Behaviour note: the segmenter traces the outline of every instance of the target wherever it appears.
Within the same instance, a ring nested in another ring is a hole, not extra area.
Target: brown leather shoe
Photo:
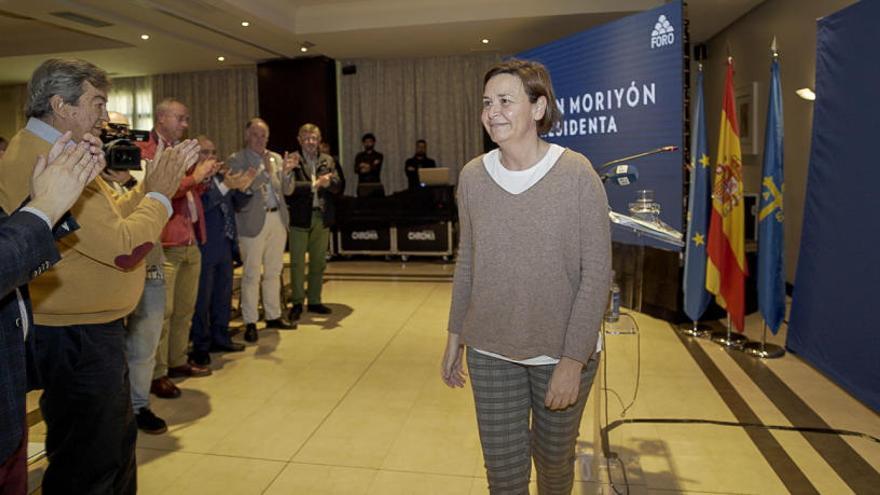
[[[152,380],[150,390],[150,392],[158,397],[168,399],[178,398],[181,394],[181,390],[166,376]]]
[[[180,377],[202,377],[212,375],[212,370],[209,368],[201,366],[189,362],[184,365],[168,369],[168,376],[173,378]]]

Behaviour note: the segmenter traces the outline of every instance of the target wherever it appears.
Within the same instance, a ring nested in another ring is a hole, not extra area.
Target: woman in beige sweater
[[[548,73],[540,63],[512,60],[494,66],[484,77],[482,124],[498,148],[469,162],[460,173],[458,192],[460,240],[448,329],[448,339],[441,372],[443,381],[451,387],[462,387],[465,383],[462,360],[466,351],[490,493],[527,493],[533,455],[537,469],[539,491],[543,494],[570,493],[573,482],[573,464],[579,423],[597,367],[601,343],[599,328],[608,297],[611,257],[607,199],[599,177],[585,156],[541,139],[560,119]]]

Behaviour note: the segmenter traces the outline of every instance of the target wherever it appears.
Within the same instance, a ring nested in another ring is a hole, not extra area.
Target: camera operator
[[[136,432],[126,374],[125,337],[122,319],[134,309],[142,292],[145,273],[143,258],[152,247],[172,212],[170,202],[186,166],[196,160],[199,145],[190,141],[159,153],[143,182],[123,196],[117,196],[101,177],[92,182],[70,210],[80,226],[78,231],[60,240],[61,262],[30,284],[35,324],[33,330],[36,341],[36,376],[29,377],[29,383],[45,389],[39,403],[47,429],[46,446],[49,462],[42,484],[42,493],[134,493],[136,489],[136,467],[134,453]],[[57,137],[69,130],[74,141],[85,141],[101,162],[104,158],[97,135],[108,118],[105,106],[110,83],[105,71],[84,60],[48,59],[35,70],[28,85],[27,125],[14,136],[0,167],[0,208],[12,212],[26,198],[37,155],[46,154]]]
[[[158,344],[164,319],[165,297],[165,287],[163,267],[164,259],[162,247],[158,240],[145,258],[146,274],[143,293],[135,309],[126,319],[126,353],[130,382],[132,406],[138,429],[149,434],[160,434],[167,431],[167,424],[163,419],[155,415],[149,406],[149,397]],[[119,194],[124,194],[137,185],[137,181],[126,168],[114,168],[109,164],[102,172],[101,177]],[[128,119],[120,113],[110,111],[109,116],[110,120],[102,134],[105,149],[118,139],[130,136],[131,132],[128,128]],[[110,153],[111,159],[116,155]]]
[[[109,162],[100,175],[118,194],[123,194],[134,187],[139,182],[130,172],[131,169],[138,170],[139,166],[136,168],[132,167],[118,168],[113,167]],[[112,142],[124,137],[129,137],[132,133],[128,119],[125,115],[114,111],[108,111],[109,121],[105,126],[101,136],[101,140],[104,144],[105,150]],[[140,157],[139,149],[137,156]]]

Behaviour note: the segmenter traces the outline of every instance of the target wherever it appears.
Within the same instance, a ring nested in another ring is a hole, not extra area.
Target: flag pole
[[[709,302],[709,294],[705,287],[706,257],[704,236],[707,232],[708,223],[709,195],[708,152],[706,138],[703,85],[703,65],[701,55],[695,54],[698,61],[698,70],[696,84],[696,96],[692,124],[690,159],[688,165],[690,176],[687,222],[687,247],[685,251],[684,282],[684,309],[691,322],[682,324],[678,328],[679,332],[690,337],[708,337],[712,331],[709,327],[699,322]]]
[[[741,349],[744,342],[748,340],[746,336],[741,334],[732,332],[732,324],[729,311],[727,314],[727,321],[726,330],[713,332],[711,340],[725,348],[734,349]]]
[[[770,343],[767,343],[767,332],[768,326],[765,317],[763,320],[763,330],[761,342],[750,342],[745,344],[742,349],[745,353],[758,358],[765,359],[772,359],[781,357],[785,354],[785,350],[781,346]],[[774,36],[771,46],[771,51],[774,64],[776,64],[779,56],[777,42]],[[768,107],[768,128],[769,126],[770,110]],[[768,144],[765,142],[765,156],[767,152],[766,149]],[[772,104],[772,94],[771,100],[768,105]],[[760,281],[759,283],[759,291],[761,290]],[[771,87],[771,94],[773,90]]]
[[[711,329],[707,325],[700,323],[696,320],[693,320],[691,326],[684,324],[679,327],[679,332],[687,336],[703,338],[711,336]]]
[[[781,357],[785,354],[785,350],[780,346],[766,342],[767,336],[767,325],[765,321],[763,324],[763,334],[760,342],[751,342],[745,343],[742,347],[743,352],[752,356],[764,359],[773,359]]]

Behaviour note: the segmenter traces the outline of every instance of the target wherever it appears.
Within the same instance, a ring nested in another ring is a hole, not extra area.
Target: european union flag
[[[703,91],[703,75],[701,67],[697,75],[697,88],[691,136],[691,153],[690,160],[691,176],[689,189],[687,241],[684,274],[684,308],[687,315],[694,321],[698,321],[703,314],[710,300],[710,294],[706,289],[706,242],[711,204],[709,200],[710,184],[710,163],[707,146]]]
[[[778,60],[774,57],[771,67],[771,76],[763,161],[762,184],[759,211],[758,281],[757,285],[759,309],[765,322],[775,335],[785,315],[785,282],[783,272],[783,218],[783,196],[784,186],[783,163],[783,112]]]

